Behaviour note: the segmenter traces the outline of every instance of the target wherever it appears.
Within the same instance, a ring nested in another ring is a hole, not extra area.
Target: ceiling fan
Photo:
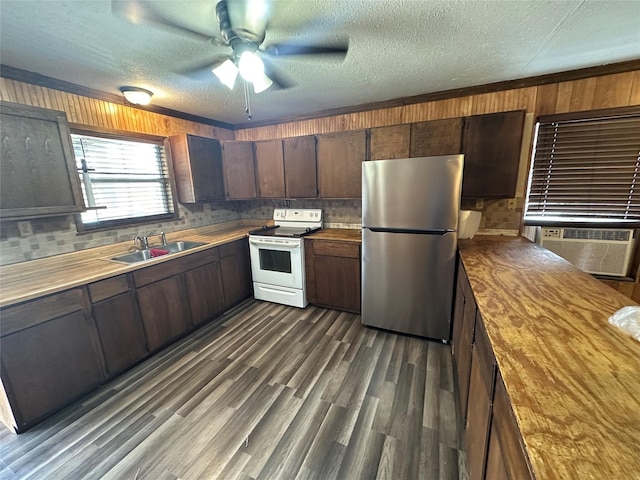
[[[327,56],[343,59],[348,51],[348,39],[341,39],[334,43],[323,45],[311,45],[294,42],[277,43],[263,46],[269,19],[269,0],[220,0],[216,6],[216,16],[221,38],[208,36],[180,25],[155,9],[151,3],[138,0],[112,0],[112,11],[134,23],[142,22],[177,30],[205,40],[214,45],[223,45],[231,48],[231,52],[216,55],[205,62],[182,73],[194,77],[201,77],[203,71],[212,71],[220,82],[233,90],[238,74],[247,83],[252,85],[255,93],[263,92],[274,84],[281,89],[294,85],[278,72],[269,59],[286,56],[302,55]]]

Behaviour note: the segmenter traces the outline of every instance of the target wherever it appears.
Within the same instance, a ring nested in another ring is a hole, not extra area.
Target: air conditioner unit
[[[628,275],[634,251],[635,242],[633,229],[599,229],[577,228],[549,228],[545,227],[541,229],[539,244],[557,254],[587,273],[623,277]]]

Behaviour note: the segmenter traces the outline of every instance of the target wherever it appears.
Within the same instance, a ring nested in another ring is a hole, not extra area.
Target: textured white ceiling
[[[437,1],[399,0],[273,0],[270,23],[264,45],[287,40],[332,39],[349,36],[350,50],[342,63],[309,57],[279,58],[273,62],[296,86],[285,90],[270,89],[250,98],[255,122],[428,93],[636,59],[640,59],[640,0],[551,0],[459,0]],[[134,25],[112,14],[110,0],[59,1],[0,0],[0,63],[117,95],[120,86],[133,85],[153,90],[156,105],[234,124],[247,122],[241,87],[229,92],[212,74],[196,80],[175,73],[229,51],[229,47],[212,44],[178,32],[145,24]],[[210,36],[219,35],[215,15],[216,0],[181,1],[155,0],[152,7],[180,24]]]

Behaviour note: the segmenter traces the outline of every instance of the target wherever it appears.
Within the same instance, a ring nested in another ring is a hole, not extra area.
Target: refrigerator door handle
[[[450,229],[434,230],[424,230],[402,229],[391,228],[369,227],[364,227],[372,232],[381,233],[399,233],[414,234],[437,235],[445,235],[453,232],[457,232],[457,230]]]

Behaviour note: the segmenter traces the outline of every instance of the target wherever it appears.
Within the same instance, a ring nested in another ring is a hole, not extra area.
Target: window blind
[[[72,134],[72,139],[77,166],[88,211],[81,214],[83,225],[88,229],[100,228],[128,223],[164,218],[173,214],[173,205],[166,159],[163,146],[153,142],[128,140]]]
[[[620,225],[640,224],[640,113],[635,112],[606,117],[552,121],[542,121],[537,124],[536,137],[524,218],[526,224],[571,223],[575,222]]]

